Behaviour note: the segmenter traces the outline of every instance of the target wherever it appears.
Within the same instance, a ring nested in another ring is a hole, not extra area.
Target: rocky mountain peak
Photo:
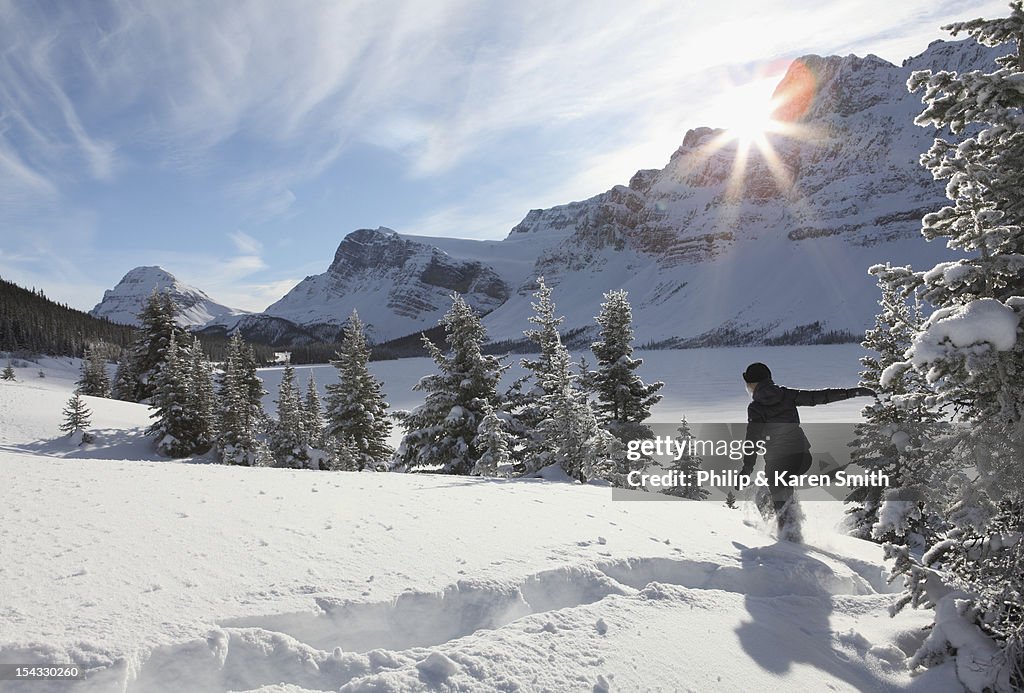
[[[138,325],[137,317],[151,294],[155,291],[169,291],[180,311],[177,320],[180,325],[187,327],[199,327],[221,317],[242,313],[214,300],[201,290],[183,283],[168,271],[158,266],[139,266],[127,272],[114,288],[106,290],[102,299],[90,312],[93,316],[106,318],[116,323]]]

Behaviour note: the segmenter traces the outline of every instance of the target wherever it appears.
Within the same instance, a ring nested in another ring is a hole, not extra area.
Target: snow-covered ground
[[[17,368],[18,382],[0,384],[0,663],[74,663],[90,671],[88,680],[72,684],[0,682],[0,691],[276,691],[539,690],[562,691],[960,690],[946,669],[912,678],[903,665],[904,653],[920,641],[927,615],[910,611],[890,620],[884,607],[891,601],[879,546],[842,536],[833,529],[843,509],[838,503],[807,504],[806,545],[774,541],[749,508],[734,511],[712,502],[631,503],[612,500],[609,488],[536,480],[490,480],[439,476],[251,469],[160,461],[142,434],[149,412],[140,405],[88,398],[98,441],[79,449],[58,435],[60,412],[77,376],[74,362],[49,359],[40,367]],[[859,349],[851,346],[648,353],[645,374],[668,382],[659,418],[741,419],[746,400],[739,374],[751,359],[769,362],[781,383],[807,387],[854,384]],[[428,367],[423,359],[374,364],[396,408],[415,405],[411,386]],[[845,402],[814,413],[843,421],[858,411]],[[278,370],[261,371],[273,392]],[[319,369],[320,386],[332,381]]]

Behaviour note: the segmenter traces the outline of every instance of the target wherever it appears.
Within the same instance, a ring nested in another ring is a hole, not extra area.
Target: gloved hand
[[[873,390],[869,388],[865,387],[858,387],[847,390],[851,397],[877,397],[877,393]]]

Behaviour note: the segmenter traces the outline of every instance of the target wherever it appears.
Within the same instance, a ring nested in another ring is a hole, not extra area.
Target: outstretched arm
[[[857,387],[859,388],[841,389],[799,390],[791,390],[794,394],[794,405],[799,406],[814,406],[831,403],[861,396],[877,396],[874,391],[865,387]]]

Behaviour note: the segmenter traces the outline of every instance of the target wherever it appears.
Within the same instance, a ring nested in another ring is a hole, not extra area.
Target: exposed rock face
[[[139,325],[137,317],[153,291],[169,291],[180,311],[177,322],[184,327],[196,327],[204,325],[216,319],[242,313],[215,301],[201,290],[183,283],[161,267],[145,266],[131,269],[113,289],[105,291],[103,298],[90,312],[93,316],[106,318],[114,322],[132,325]]]
[[[942,186],[917,162],[936,134],[912,123],[922,108],[919,95],[906,92],[906,80],[914,69],[990,69],[998,51],[967,42],[934,42],[925,53],[896,66],[876,57],[807,57],[794,61],[775,92],[781,103],[773,115],[782,126],[749,146],[718,129],[691,129],[664,169],[638,171],[628,184],[581,202],[530,212],[508,238],[556,239],[541,250],[532,273],[519,284],[517,296],[487,317],[494,337],[513,336],[530,311],[522,301],[537,274],[551,279],[567,330],[592,324],[602,292],[615,287],[629,290],[641,339],[685,344],[762,342],[795,333],[860,332],[871,324],[878,298],[866,268],[880,262],[931,264],[949,251],[923,241],[919,233],[921,216],[946,204]]]
[[[346,236],[339,246],[332,263],[325,273],[308,277],[265,311],[267,315],[285,318],[301,325],[313,324],[342,325],[354,308],[362,315],[372,338],[381,341],[433,326],[449,307],[451,293],[461,294],[473,306],[482,312],[488,312],[504,302],[509,296],[509,288],[496,271],[479,260],[458,258],[424,240],[400,235],[388,229],[380,228],[375,230],[361,229]]]

